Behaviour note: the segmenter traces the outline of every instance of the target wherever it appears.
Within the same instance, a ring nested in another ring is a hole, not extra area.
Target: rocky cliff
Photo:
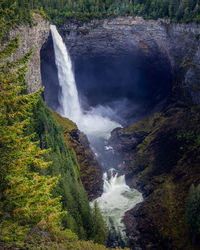
[[[119,170],[126,174],[126,178],[128,183],[131,187],[135,187],[141,190],[145,198],[144,202],[138,205],[133,209],[125,214],[124,221],[127,228],[126,232],[130,239],[133,247],[140,247],[143,249],[199,249],[199,243],[193,244],[186,219],[185,214],[186,199],[191,184],[198,185],[200,181],[199,163],[200,159],[199,143],[198,141],[200,130],[200,125],[199,106],[192,105],[184,100],[176,102],[171,100],[169,104],[159,112],[152,115],[134,124],[122,129],[117,129],[111,134],[110,143],[114,148],[116,157],[120,158],[119,165]]]
[[[157,65],[158,67],[169,64],[171,68],[172,73],[181,77],[179,83],[184,90],[190,95],[194,103],[200,103],[200,67],[199,63],[200,59],[200,24],[176,24],[172,23],[168,20],[145,20],[140,17],[119,17],[114,19],[94,20],[89,23],[68,22],[60,28],[60,31],[73,59],[76,60],[80,57],[94,57],[106,55],[116,58],[124,55],[139,54],[144,56],[147,60],[153,56],[154,60],[150,62]]]
[[[120,172],[126,174],[127,181],[131,187],[135,187],[141,190],[145,198],[144,202],[138,205],[132,210],[126,213],[124,220],[127,228],[126,232],[130,239],[133,249],[199,249],[199,243],[192,242],[185,216],[185,201],[192,182],[196,185],[200,183],[199,161],[199,147],[200,119],[199,115],[200,93],[200,24],[178,24],[172,23],[168,20],[147,20],[137,17],[119,17],[114,19],[96,20],[86,24],[75,22],[67,23],[59,29],[74,61],[81,57],[97,57],[105,54],[114,59],[127,55],[139,55],[144,57],[147,64],[154,64],[155,69],[168,64],[169,74],[173,75],[173,84],[170,96],[162,109],[141,121],[122,129],[113,130],[109,143],[114,149]]]
[[[58,123],[62,126],[65,138],[65,142],[71,150],[73,148],[76,154],[77,158],[80,168],[80,177],[86,191],[87,191],[89,201],[90,200],[92,200],[98,197],[102,194],[103,190],[102,171],[90,147],[90,146],[89,142],[87,138],[83,133],[79,131],[75,123],[74,123],[70,120],[61,116],[55,112],[53,112],[54,116]]]
[[[32,26],[24,25],[19,26],[15,30],[11,30],[10,35],[11,38],[15,37],[16,35],[20,33],[21,42],[19,47],[14,55],[14,58],[20,58],[34,46],[34,52],[31,58],[30,62],[28,66],[28,71],[26,76],[28,87],[29,92],[34,92],[42,87],[41,70],[41,62],[40,55],[41,49],[44,45],[47,40],[49,36],[50,30],[50,23],[39,15],[34,13],[33,18],[33,22]],[[75,151],[81,170],[81,178],[90,200],[100,195],[102,191],[102,175],[101,170],[90,148],[90,146],[86,136],[79,131],[77,127],[73,122],[69,120],[56,115],[57,120],[61,123],[64,128],[64,132],[67,144],[70,149],[73,148]]]
[[[15,29],[10,31],[10,37],[12,38],[16,36],[18,34],[20,34],[21,42],[19,47],[14,55],[14,58],[19,58],[21,57],[33,47],[34,47],[34,52],[32,56],[28,67],[28,71],[26,77],[28,85],[28,89],[30,92],[34,92],[41,88],[42,86],[40,67],[40,51],[42,46],[46,41],[49,35],[50,27],[50,23],[39,15],[37,14],[33,14],[33,22],[32,26],[26,25],[21,25]]]

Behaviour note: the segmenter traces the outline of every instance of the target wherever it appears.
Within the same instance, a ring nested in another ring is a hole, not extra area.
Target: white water
[[[112,121],[107,117],[102,116],[98,108],[93,108],[90,112],[84,113],[80,105],[78,94],[70,57],[64,43],[55,26],[51,24],[51,30],[53,41],[55,56],[58,73],[59,84],[62,90],[59,98],[61,107],[58,111],[61,115],[70,119],[77,123],[79,129],[86,133],[89,138],[102,138],[107,139],[110,135],[110,133],[114,128],[122,126],[116,122]],[[124,231],[125,227],[122,221],[125,212],[131,209],[138,203],[142,201],[142,195],[136,189],[131,189],[126,185],[124,176],[119,176],[110,169],[110,179],[105,172],[103,177],[104,183],[104,191],[101,197],[97,198],[93,203],[97,201],[107,223],[110,232],[125,242],[126,237]],[[108,146],[105,150],[111,150]]]
[[[64,43],[55,26],[51,24],[51,30],[53,41],[56,63],[56,65],[58,70],[58,74],[59,84],[62,90],[59,98],[60,100],[60,109],[58,111],[61,115],[70,119],[76,123],[81,131],[85,132],[85,134],[89,136],[96,137],[108,138],[112,130],[117,127],[121,127],[121,125],[116,122],[112,121],[107,117],[104,117],[99,114],[99,110],[94,108],[90,111],[86,113],[83,112],[80,105],[78,94],[70,57],[66,47]]]
[[[125,176],[118,176],[114,169],[110,169],[109,178],[107,173],[104,173],[103,177],[104,183],[104,190],[103,195],[92,202],[97,202],[102,212],[108,226],[110,232],[114,234],[113,238],[118,237],[116,238],[122,239],[126,243],[126,238],[124,222],[123,224],[122,219],[126,211],[127,211],[134,207],[137,203],[142,202],[143,198],[141,193],[134,189],[130,189],[128,185],[126,184],[125,180]]]

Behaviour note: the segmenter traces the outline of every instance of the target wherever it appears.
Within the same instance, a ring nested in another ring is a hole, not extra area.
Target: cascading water
[[[54,44],[53,42],[56,61],[56,65],[58,69],[58,75],[59,83],[62,88],[59,99],[61,108],[60,112],[62,112],[63,116],[70,118],[73,120],[77,121],[82,115],[82,113],[81,108],[79,103],[78,94],[75,81],[74,76],[72,69],[72,63],[65,45],[62,40],[62,39],[54,25],[51,25],[51,33],[53,38]]]
[[[63,116],[69,118],[73,121],[77,123],[78,127],[89,136],[96,137],[108,138],[112,130],[117,127],[122,126],[116,122],[112,121],[108,118],[102,116],[98,114],[98,110],[93,109],[85,114],[81,108],[78,96],[75,79],[73,73],[71,60],[66,47],[62,40],[62,38],[59,34],[55,26],[51,24],[51,30],[53,41],[56,63],[56,64],[58,70],[58,74],[59,84],[62,90],[59,98],[60,104],[60,109],[56,111]]]
[[[55,26],[51,24],[51,30],[53,41],[56,63],[58,74],[59,84],[61,88],[61,91],[59,99],[60,103],[60,109],[56,111],[63,116],[69,118],[77,123],[78,127],[87,135],[92,145],[95,149],[95,143],[96,141],[106,149],[104,142],[109,138],[111,130],[122,125],[101,115],[98,108],[93,108],[88,112],[84,112],[80,105],[77,88],[72,68],[71,60],[65,45]],[[126,241],[126,236],[124,231],[125,227],[122,221],[125,212],[131,209],[138,203],[142,201],[142,195],[137,190],[128,188],[125,182],[125,176],[118,176],[117,172],[112,169],[107,172],[109,173],[104,173],[103,179],[104,181],[104,191],[101,197],[92,202],[91,205],[96,201],[101,209],[107,224],[109,230],[110,240],[113,246],[119,245]],[[101,161],[102,165],[107,166],[109,165],[104,158],[105,157],[101,157]],[[96,153],[105,156],[98,149]],[[111,163],[110,159],[108,163]]]
[[[115,169],[110,169],[108,173],[104,173],[103,177],[104,183],[104,190],[103,195],[92,202],[97,202],[102,212],[108,226],[109,232],[109,237],[111,242],[111,246],[114,247],[119,245],[127,244],[127,238],[125,232],[125,227],[122,221],[122,219],[126,211],[127,211],[134,207],[135,205],[143,200],[141,193],[134,189],[130,189],[128,185],[125,183],[125,175],[119,176]],[[109,177],[110,174],[110,179]]]

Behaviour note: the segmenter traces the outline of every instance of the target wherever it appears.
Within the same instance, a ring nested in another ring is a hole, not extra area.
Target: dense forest
[[[74,249],[79,249],[80,244],[99,248],[91,242],[80,243],[77,239],[88,240],[92,240],[97,243],[106,243],[107,233],[106,227],[100,211],[97,205],[91,208],[88,201],[87,196],[80,179],[79,166],[77,161],[75,152],[67,147],[62,129],[55,120],[52,113],[47,107],[41,97],[41,90],[30,95],[27,90],[27,83],[25,79],[27,68],[33,49],[32,49],[20,59],[10,59],[14,54],[20,43],[19,35],[11,40],[8,39],[8,30],[19,21],[12,17],[15,10],[13,6],[13,9],[7,9],[1,12],[0,29],[1,27],[0,40],[2,44],[0,52],[0,164],[0,248],[6,249],[8,247],[26,247],[26,249],[33,249],[43,244],[44,249],[58,247],[69,245],[69,250],[73,244]],[[105,249],[102,245],[100,249]]]
[[[14,6],[15,6],[15,17],[20,21],[30,22],[31,18],[31,10],[37,10],[49,17],[51,21],[57,24],[61,24],[63,22],[68,18],[79,19],[77,20],[87,21],[93,18],[100,18],[112,16],[123,15],[137,15],[142,16],[145,18],[150,18],[154,19],[161,18],[169,18],[174,21],[179,22],[200,22],[200,1],[198,0],[127,0],[45,0],[41,1],[35,0],[6,0],[1,3],[3,9],[4,8]]]
[[[27,93],[27,83],[25,79],[28,64],[33,50],[25,54],[23,58],[11,61],[10,57],[14,54],[20,43],[19,36],[9,41],[9,30],[20,23],[27,23],[34,26],[31,20],[32,11],[39,12],[53,22],[59,24],[70,18],[86,21],[96,18],[101,18],[120,15],[139,15],[145,18],[168,18],[176,22],[200,22],[200,0],[194,0],[74,0],[47,0],[43,1],[33,0],[6,0],[0,2],[0,41],[1,45],[0,54],[0,165],[0,248],[15,247],[34,249],[38,247],[48,249],[84,249],[104,249],[103,245],[97,244],[105,244],[107,239],[107,230],[97,203],[92,209],[88,201],[87,196],[80,179],[80,171],[75,152],[69,149],[65,143],[62,129],[55,120],[52,113],[41,98],[41,90],[33,94]],[[186,216],[193,235],[199,235],[199,188],[192,186],[186,204]],[[198,220],[193,219],[197,215]]]

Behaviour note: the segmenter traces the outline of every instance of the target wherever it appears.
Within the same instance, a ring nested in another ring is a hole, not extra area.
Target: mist
[[[133,52],[132,56],[126,56],[124,55],[114,58],[109,55],[105,55],[101,57],[93,58],[80,57],[75,60],[74,65],[75,77],[81,103],[85,110],[91,109],[91,107],[96,107],[113,119],[125,125],[129,124],[138,120],[158,109],[169,94],[171,90],[171,81],[170,68],[168,64],[164,62],[158,67],[158,62],[156,58],[150,58],[144,57],[144,55]]]
[[[64,117],[68,118],[77,124],[78,128],[86,134],[90,142],[92,149],[104,172],[103,178],[104,186],[103,194],[95,200],[99,205],[106,222],[109,229],[108,245],[113,246],[123,246],[128,245],[126,234],[124,232],[125,227],[122,220],[124,213],[143,200],[140,192],[134,189],[129,188],[125,181],[125,175],[120,175],[118,171],[122,161],[121,156],[115,156],[113,148],[107,143],[113,129],[124,126],[141,118],[160,108],[170,92],[170,80],[169,70],[165,64],[154,67],[159,62],[154,58],[148,58],[135,52],[130,56],[119,56],[114,58],[109,55],[104,55],[100,57],[83,57],[81,56],[72,62],[70,54],[59,33],[55,25],[50,26],[52,36],[51,43],[45,50],[41,52],[42,62],[41,66],[42,72],[42,77],[45,87],[44,95],[47,105]],[[51,53],[46,56],[47,50]],[[119,200],[123,200],[122,204]]]
[[[74,73],[80,102],[84,113],[94,114],[95,113],[104,117],[107,117],[123,126],[133,123],[160,109],[166,99],[169,95],[171,90],[171,80],[170,67],[167,61],[160,62],[157,58],[148,57],[133,51],[132,55],[118,55],[114,58],[110,55],[105,55],[94,57],[80,55],[72,61],[72,66]],[[57,110],[60,107],[59,98],[61,91],[58,79],[57,69],[55,63],[55,57],[53,47],[52,37],[50,37],[47,43],[41,52],[41,67],[43,84],[45,87],[44,94],[47,105],[53,110]]]

